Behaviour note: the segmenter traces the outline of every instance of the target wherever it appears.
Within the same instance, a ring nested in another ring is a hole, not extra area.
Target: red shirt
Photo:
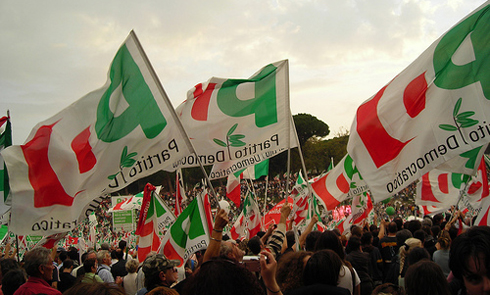
[[[20,286],[18,290],[13,294],[16,295],[32,295],[42,293],[42,294],[51,295],[62,295],[62,293],[56,289],[52,288],[46,281],[40,278],[31,276],[27,281],[27,282]]]

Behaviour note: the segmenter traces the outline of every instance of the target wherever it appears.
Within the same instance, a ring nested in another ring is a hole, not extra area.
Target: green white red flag
[[[141,208],[137,228],[135,234],[139,236],[138,251],[138,258],[140,262],[143,262],[149,253],[153,251],[156,252],[160,246],[160,239],[159,232],[168,227],[176,220],[175,216],[172,211],[161,199],[155,192],[156,188],[150,184],[146,184],[144,191],[143,202]]]
[[[231,237],[235,240],[241,238],[249,238],[253,237],[260,231],[261,227],[261,222],[262,218],[260,209],[252,194],[249,190],[245,198],[242,212],[238,217],[231,230],[230,231]]]
[[[269,170],[269,159],[265,159],[265,160],[256,164],[252,167],[249,167],[243,171],[243,179],[249,179],[256,180],[263,176],[268,176]]]
[[[10,209],[11,200],[9,200],[9,196],[10,190],[8,173],[2,155],[0,155],[0,215],[2,215]],[[0,153],[6,148],[12,145],[12,133],[10,119],[8,116],[0,118],[0,128],[6,122],[4,131],[0,135]]]
[[[110,213],[114,212],[131,210],[136,209],[140,209],[142,205],[143,200],[144,192],[141,192],[137,194],[126,198],[124,201],[117,203],[114,207],[110,208],[107,212]]]
[[[236,174],[237,173],[232,173],[227,176],[226,195],[228,199],[229,199],[234,203],[237,208],[239,208],[241,203],[241,179],[243,179],[243,175],[242,175],[241,171]]]
[[[351,128],[347,149],[376,199],[383,200],[398,192],[431,170],[465,152],[486,144],[490,141],[490,130],[488,120],[490,116],[490,34],[490,10],[489,1],[485,3],[466,17],[433,43],[425,52],[377,93],[358,108],[356,116]],[[445,169],[451,172],[471,174],[461,170],[464,166],[456,165]]]
[[[309,195],[310,197],[308,186],[301,173],[300,172],[296,182],[294,187],[293,185],[292,191],[290,196],[293,201],[293,206],[291,212],[289,216],[289,220],[293,220],[295,225],[299,225],[307,217],[309,205]]]
[[[365,183],[351,157],[347,154],[333,169],[311,183],[312,190],[317,199],[328,211],[333,210],[343,201],[352,197],[360,194],[368,189]]]
[[[90,214],[89,203],[100,196],[119,190],[136,180],[161,170],[172,171],[179,167],[179,160],[188,156],[192,148],[187,146],[188,140],[170,102],[158,80],[135,35],[132,31],[117,53],[110,67],[106,84],[101,88],[86,95],[54,116],[38,124],[32,131],[24,145],[8,147],[2,154],[9,170],[12,199],[12,218],[10,226],[11,230],[18,234],[28,234],[45,235],[71,230],[77,226],[78,222]]]
[[[183,211],[178,217],[165,236],[161,244],[159,252],[163,254],[170,260],[178,260],[182,263],[178,266],[182,266],[189,258],[195,252],[208,248],[210,233],[213,228],[212,224],[211,209],[207,193],[205,189],[201,195],[196,197]]]
[[[203,165],[209,165],[222,164],[221,168],[209,174],[210,179],[224,178],[237,171],[256,164],[289,148],[296,146],[293,128],[290,128],[291,122],[289,95],[288,60],[285,60],[267,65],[258,71],[248,79],[227,79],[213,77],[205,83],[201,83],[192,88],[188,93],[187,98],[176,110],[185,129]],[[188,167],[199,165],[193,155],[181,160],[181,164]]]

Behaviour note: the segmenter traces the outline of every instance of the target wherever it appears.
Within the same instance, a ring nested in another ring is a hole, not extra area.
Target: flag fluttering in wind
[[[107,212],[110,213],[114,212],[131,210],[136,209],[140,209],[142,205],[144,192],[141,192],[137,194],[129,197],[128,197],[123,201],[119,203],[117,203],[114,207],[110,208]]]
[[[238,217],[230,232],[232,239],[245,238],[250,238],[256,235],[260,231],[261,227],[261,222],[262,218],[261,216],[260,209],[252,194],[250,190],[249,190],[245,198],[242,212]]]
[[[241,201],[241,180],[243,176],[240,170],[237,175],[234,173],[229,174],[227,178],[226,193],[227,198],[231,200],[235,205],[238,209],[240,207]]]
[[[175,202],[174,213],[176,217],[182,213],[182,205],[183,203],[186,199],[182,174],[182,169],[178,168],[176,172],[175,194]]]
[[[291,119],[289,99],[288,72],[288,61],[284,60],[265,66],[248,79],[226,79],[213,77],[205,83],[201,83],[192,88],[188,93],[187,98],[176,110],[189,137],[203,165],[209,165],[222,164],[219,169],[210,173],[210,179],[224,178],[230,174],[258,163],[296,145],[294,138],[295,131],[291,127]],[[195,158],[189,157],[183,165],[194,166],[198,164]]]
[[[307,216],[309,205],[309,191],[308,186],[301,173],[300,172],[295,185],[292,189],[291,196],[293,202],[293,206],[291,212],[289,216],[289,220],[293,220],[295,225],[299,225]]]
[[[314,195],[318,198],[317,200],[328,210],[332,210],[343,201],[347,199],[360,194],[368,189],[365,183],[351,157],[347,154],[331,171],[315,180],[311,185]]]
[[[141,207],[138,225],[135,234],[139,236],[138,253],[138,258],[140,262],[143,262],[147,255],[152,251],[157,251],[160,246],[160,238],[159,233],[165,228],[171,225],[176,219],[172,212],[155,192],[156,188],[150,184],[146,184],[144,191],[143,202]]]
[[[487,144],[490,140],[490,130],[488,120],[490,116],[490,38],[490,4],[488,1],[466,17],[438,39],[418,58],[377,93],[358,108],[355,119],[352,125],[347,149],[377,201],[385,199],[398,192],[433,169],[465,152]],[[449,172],[472,174],[460,170],[465,166],[455,165],[449,168]]]
[[[211,209],[206,190],[204,190],[201,195],[196,197],[183,211],[178,217],[165,236],[162,242],[159,252],[163,254],[170,260],[178,260],[181,262],[179,266],[183,265],[193,253],[207,248],[209,243],[209,237],[213,227],[212,224]]]
[[[8,147],[2,154],[9,170],[12,199],[12,220],[10,226],[11,230],[18,234],[47,235],[71,230],[77,226],[78,222],[90,214],[91,210],[87,204],[98,197],[121,189],[136,180],[161,170],[174,171],[191,153],[191,147],[187,146],[188,141],[172,106],[157,78],[135,35],[132,31],[116,54],[110,67],[106,84],[101,88],[86,95],[54,116],[36,125],[24,145]]]
[[[257,164],[252,167],[249,167],[243,171],[243,179],[249,179],[256,180],[263,176],[267,176],[269,172],[269,159],[267,159]]]
[[[6,211],[10,209],[11,200],[8,200],[10,191],[9,180],[8,174],[6,168],[2,155],[0,155],[0,215],[3,215]],[[0,128],[6,122],[4,131],[0,135],[0,153],[7,147],[12,146],[12,136],[11,125],[9,117],[2,117],[0,120]]]

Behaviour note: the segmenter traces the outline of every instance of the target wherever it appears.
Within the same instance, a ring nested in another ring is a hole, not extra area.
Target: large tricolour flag
[[[174,171],[179,165],[180,160],[187,157],[191,152],[188,141],[172,106],[149,63],[134,33],[132,32],[117,52],[108,72],[108,80],[103,87],[86,95],[54,116],[36,125],[23,146],[10,146],[2,152],[9,172],[12,197],[12,218],[10,226],[11,230],[18,234],[46,235],[71,230],[77,226],[78,222],[90,214],[89,203],[100,196],[121,189],[136,180],[161,170]]]
[[[490,141],[490,131],[488,119],[490,115],[490,30],[490,2],[486,2],[439,38],[418,58],[377,93],[358,108],[355,120],[352,125],[347,149],[377,201],[388,198],[421,177],[429,171],[465,152],[484,145]],[[453,172],[472,174],[463,171],[461,164],[445,168]]]
[[[227,79],[213,77],[205,83],[201,83],[192,88],[188,93],[187,98],[176,110],[189,137],[203,165],[223,164],[218,171],[214,171],[208,176],[212,179],[223,178],[234,172],[256,164],[279,153],[284,150],[296,146],[291,120],[289,97],[288,61],[284,60],[266,66],[247,79]],[[189,157],[182,164],[188,166],[194,166],[199,165],[194,157]]]
[[[201,195],[196,197],[177,218],[173,225],[170,228],[162,242],[159,252],[165,255],[168,259],[181,261],[179,267],[183,265],[193,253],[207,248],[209,243],[209,238],[212,227],[211,207],[210,206],[207,192],[204,190]]]

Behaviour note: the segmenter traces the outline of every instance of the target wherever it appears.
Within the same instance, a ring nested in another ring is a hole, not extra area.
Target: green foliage
[[[321,138],[326,136],[330,133],[329,126],[324,122],[309,114],[299,113],[301,114],[294,115],[293,118],[298,136],[299,141],[302,147],[311,137],[319,137]]]

